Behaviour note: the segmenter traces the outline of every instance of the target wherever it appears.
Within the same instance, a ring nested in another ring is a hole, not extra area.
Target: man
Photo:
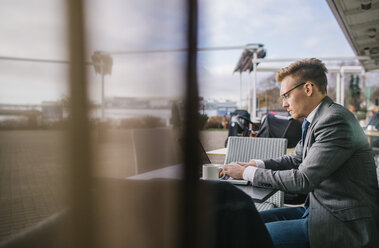
[[[373,156],[368,144],[367,138],[352,113],[340,105],[334,103],[327,95],[327,70],[324,64],[318,59],[307,59],[298,61],[283,69],[277,74],[277,81],[281,82],[280,92],[284,106],[295,120],[305,118],[303,125],[303,136],[292,153],[279,158],[261,161],[253,160],[248,163],[232,163],[225,166],[226,174],[234,178],[243,178],[251,181],[253,185],[272,188],[293,193],[309,193],[305,207],[279,208],[261,212],[261,216],[271,236],[276,247],[379,247],[378,236],[379,214],[378,206],[379,202],[379,192],[376,171]]]

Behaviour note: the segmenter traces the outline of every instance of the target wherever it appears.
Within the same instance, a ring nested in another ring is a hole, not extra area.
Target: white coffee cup
[[[376,131],[376,129],[374,125],[368,125],[367,128],[367,130],[372,131]]]
[[[204,164],[202,168],[202,177],[203,179],[212,180],[216,180],[223,179],[225,176],[225,171],[222,165],[216,164]],[[219,177],[219,174],[221,170],[222,172],[222,177]]]

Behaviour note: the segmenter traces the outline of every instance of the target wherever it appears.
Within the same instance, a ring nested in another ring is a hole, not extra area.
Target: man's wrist
[[[249,163],[254,162],[255,162],[257,168],[264,168],[265,167],[264,164],[263,160],[253,159],[249,161]]]
[[[247,180],[253,182],[253,177],[254,179],[255,172],[257,169],[256,167],[252,166],[247,166],[244,170],[243,174],[242,176],[244,180]]]

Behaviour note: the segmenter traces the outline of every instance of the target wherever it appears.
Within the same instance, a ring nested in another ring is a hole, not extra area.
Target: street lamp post
[[[101,69],[101,121],[105,121],[105,99],[104,95],[105,97],[104,81],[105,77],[104,72],[104,66],[102,61],[101,64],[102,62]]]
[[[260,61],[258,61],[266,56],[266,51],[263,44],[254,43],[250,44],[247,44],[244,49],[240,58],[233,72],[240,72],[240,88],[242,85],[241,75],[243,71],[253,72],[253,87],[251,90],[251,77],[249,77],[248,92],[248,100],[247,105],[248,111],[252,116],[253,121],[255,121],[257,117],[256,95],[257,73],[257,67]],[[240,102],[242,98],[240,94]],[[240,93],[241,95],[241,90]]]
[[[112,71],[113,61],[112,57],[108,54],[100,51],[95,51],[93,55],[91,57],[94,68],[96,73],[101,75],[101,122],[105,121],[105,75],[110,75]]]
[[[253,55],[253,87],[253,91],[252,114],[252,120],[255,121],[256,121],[257,116],[256,109],[256,92],[257,74],[257,61],[256,63],[257,57],[257,52],[255,51]]]

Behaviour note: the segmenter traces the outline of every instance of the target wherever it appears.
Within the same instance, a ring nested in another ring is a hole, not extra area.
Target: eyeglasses
[[[303,82],[295,86],[283,94],[281,96],[282,100],[287,100],[289,97],[289,93],[295,89],[307,83],[305,82]]]

